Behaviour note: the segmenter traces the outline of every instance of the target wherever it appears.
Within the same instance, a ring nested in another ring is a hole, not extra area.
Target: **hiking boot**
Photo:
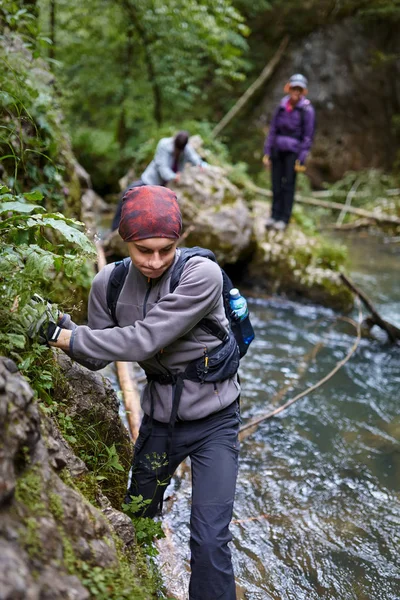
[[[268,217],[265,224],[265,228],[271,228],[275,226],[276,220],[274,218],[270,217]]]
[[[286,229],[287,225],[287,223],[281,220],[274,222],[273,228],[278,231],[283,231]]]

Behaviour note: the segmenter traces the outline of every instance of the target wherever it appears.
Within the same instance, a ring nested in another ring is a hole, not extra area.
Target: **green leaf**
[[[94,245],[85,234],[74,227],[70,226],[62,216],[59,218],[55,215],[51,217],[39,215],[33,215],[27,222],[28,227],[33,227],[39,225],[52,228],[52,229],[57,231],[67,240],[80,247],[84,252],[95,255],[96,250]]]
[[[3,214],[9,212],[27,213],[31,213],[35,211],[45,212],[45,210],[42,206],[26,203],[16,201],[14,202],[6,202],[0,203],[0,214]]]
[[[24,348],[26,344],[26,340],[25,336],[18,334],[9,334],[9,341],[14,347],[22,349]]]
[[[25,336],[18,334],[8,333],[10,334],[0,334],[0,342],[5,346],[9,348],[17,348],[21,349],[25,348],[26,340]]]
[[[38,201],[42,200],[44,196],[43,195],[39,190],[37,190],[23,194],[23,197],[30,201]]]

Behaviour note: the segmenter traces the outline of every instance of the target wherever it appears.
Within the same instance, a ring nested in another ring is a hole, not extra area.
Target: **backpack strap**
[[[106,296],[108,309],[115,324],[118,326],[118,321],[116,317],[116,312],[117,302],[129,270],[131,259],[128,257],[123,260],[115,262],[115,265],[108,282]],[[181,248],[179,257],[174,266],[171,274],[170,287],[171,294],[178,285],[183,271],[187,261],[194,256],[200,256],[211,260],[217,262],[214,253],[210,250],[199,247]],[[228,332],[213,320],[205,318],[199,322],[199,326],[206,332],[218,338],[223,342],[227,341],[229,337]],[[221,269],[223,277],[223,295],[225,311],[229,311],[229,290],[233,286],[225,272]],[[226,286],[229,281],[230,287]]]
[[[304,140],[305,122],[305,107],[302,107],[297,110],[300,110],[301,120],[301,137],[300,141],[302,142]]]
[[[115,262],[113,271],[112,271],[108,282],[106,296],[107,306],[114,322],[118,327],[118,321],[116,317],[116,310],[117,302],[129,270],[131,259],[128,257],[120,261]]]
[[[196,256],[207,258],[217,263],[216,257],[212,251],[207,249],[196,246],[192,248],[181,248],[179,257],[173,268],[170,281],[170,292],[172,293],[178,285],[185,266],[188,260]],[[226,342],[229,338],[229,333],[217,323],[210,319],[203,318],[198,324],[205,332],[215,336],[223,342]],[[229,306],[229,289],[226,294],[224,277],[229,279],[222,269],[221,270],[223,277],[223,293],[225,312]]]
[[[208,258],[214,262],[217,262],[216,258],[213,252],[207,249],[196,246],[191,248],[181,248],[179,257],[173,268],[170,281],[170,292],[172,293],[176,288],[179,283],[183,271],[187,261],[191,258],[195,256],[199,256],[203,257]]]
[[[309,108],[311,104],[308,100],[306,104],[296,109],[300,111],[301,117],[301,141],[305,140],[304,139],[305,131],[305,126],[306,114],[309,110]],[[315,116],[314,118],[314,124],[312,133],[311,137],[313,138],[314,137],[315,127]]]

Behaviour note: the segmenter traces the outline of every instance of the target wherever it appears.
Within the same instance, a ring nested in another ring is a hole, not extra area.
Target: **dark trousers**
[[[133,188],[135,187],[139,187],[145,185],[141,179],[135,181],[122,193],[117,206],[116,211],[114,215],[111,227],[111,231],[118,229],[121,217],[123,198],[125,194],[128,190]]]
[[[169,458],[165,461],[168,439],[168,424],[151,421],[149,417],[144,417],[136,444],[132,473],[132,480],[127,494],[134,496],[142,495],[144,499],[152,500],[141,516],[154,517],[166,487],[179,464],[189,456],[191,461],[192,481],[192,500],[190,526],[191,574],[189,593],[189,600],[236,600],[236,594],[231,555],[228,545],[232,538],[229,528],[232,514],[238,467],[238,457],[239,449],[238,434],[240,418],[239,413],[239,404],[237,400],[230,406],[206,418],[193,421],[176,421],[170,446]]]
[[[273,195],[272,212],[271,217],[277,221],[289,222],[291,216],[294,199],[296,177],[295,164],[297,158],[297,154],[292,152],[283,152],[275,151],[271,157],[272,167],[271,173],[272,177],[272,185]]]

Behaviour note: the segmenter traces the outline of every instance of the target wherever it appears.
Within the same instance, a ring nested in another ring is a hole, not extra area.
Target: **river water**
[[[242,442],[234,516],[231,528],[233,539],[231,546],[239,598],[249,600],[400,600],[400,419],[399,414],[400,346],[390,346],[379,329],[374,339],[362,339],[355,353],[340,371],[324,385],[272,419],[267,420]],[[265,300],[253,299],[249,303],[257,336],[241,365],[243,422],[268,412],[321,379],[345,356],[355,340],[354,327],[324,307],[288,301],[277,297]],[[374,237],[346,236],[345,240],[350,249],[352,278],[370,297],[383,317],[400,326],[399,246]],[[187,599],[189,552],[190,479],[186,468],[169,485],[164,522],[169,537],[160,544],[159,564],[171,594],[180,599]],[[280,390],[291,385],[284,397]]]

